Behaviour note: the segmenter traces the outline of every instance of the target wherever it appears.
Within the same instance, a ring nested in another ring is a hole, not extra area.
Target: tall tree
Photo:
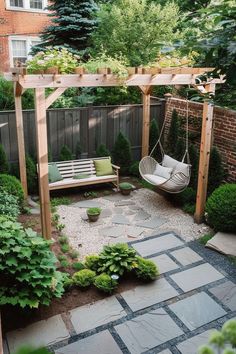
[[[96,27],[97,21],[94,14],[97,10],[97,6],[93,0],[84,1],[72,0],[54,0],[48,8],[50,12],[48,16],[52,18],[52,24],[46,28],[41,36],[42,42],[40,45],[34,47],[33,52],[39,51],[48,46],[55,46],[64,47],[76,54],[83,54],[87,49],[89,45],[89,41],[91,34]]]
[[[98,28],[93,34],[93,46],[95,47],[96,53],[100,52],[102,47],[112,56],[118,55],[122,54],[127,60],[131,66],[144,65],[156,60],[158,54],[163,46],[170,45],[178,36],[175,30],[178,20],[178,6],[173,3],[168,2],[163,7],[159,4],[145,0],[118,0],[113,3],[101,5],[98,14]]]

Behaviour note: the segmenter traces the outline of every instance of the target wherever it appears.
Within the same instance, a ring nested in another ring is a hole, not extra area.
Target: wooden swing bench
[[[99,158],[85,159],[65,161],[55,162],[49,163],[49,165],[57,164],[56,165],[63,179],[57,182],[49,183],[49,190],[56,190],[75,187],[91,185],[95,184],[112,182],[117,188],[119,184],[119,171],[120,167],[112,164],[112,167],[114,174],[107,175],[103,176],[97,176],[95,167],[94,160],[108,159],[110,157],[101,157]],[[86,175],[85,178],[78,179],[74,177],[80,175]]]

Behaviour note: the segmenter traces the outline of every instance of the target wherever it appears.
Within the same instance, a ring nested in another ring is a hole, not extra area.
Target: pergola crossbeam
[[[53,91],[45,100],[46,105],[46,109],[48,109],[55,101],[57,99],[62,95],[60,94],[63,94],[66,89],[66,88],[61,87],[63,88],[58,88]]]

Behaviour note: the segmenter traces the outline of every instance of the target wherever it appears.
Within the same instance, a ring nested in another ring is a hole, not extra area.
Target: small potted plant
[[[94,207],[92,208],[88,208],[87,211],[87,215],[90,222],[96,222],[98,220],[99,216],[101,213],[101,208]]]
[[[131,184],[127,182],[124,182],[119,184],[119,188],[121,192],[121,194],[126,195],[126,196],[129,195],[130,195],[130,194],[133,189],[133,188],[132,184]]]

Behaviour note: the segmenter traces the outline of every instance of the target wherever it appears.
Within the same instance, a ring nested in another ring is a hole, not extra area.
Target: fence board
[[[65,144],[71,149],[74,154],[76,153],[76,145],[79,140],[82,150],[82,157],[94,156],[97,148],[101,143],[105,144],[109,150],[113,149],[114,143],[119,132],[122,131],[129,139],[131,143],[133,154],[135,159],[139,159],[141,151],[142,113],[142,105],[126,105],[122,106],[113,106],[93,107],[66,109],[51,109],[47,111],[48,132],[47,130],[49,147],[54,161],[58,159],[61,147]],[[0,130],[0,141],[4,147],[10,162],[17,162],[18,158],[16,135],[16,130],[15,115],[14,111],[4,111],[0,113],[0,123],[9,123]],[[35,119],[33,110],[23,111],[25,142],[26,150],[32,157],[36,157],[35,134]],[[151,107],[151,118],[155,118],[160,125],[163,120],[164,116],[164,102],[156,102]]]

